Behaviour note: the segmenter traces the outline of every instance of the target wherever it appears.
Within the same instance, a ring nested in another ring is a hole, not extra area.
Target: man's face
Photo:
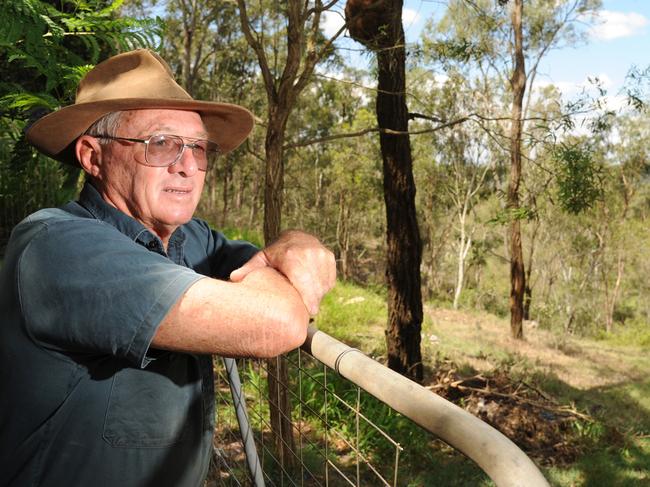
[[[205,172],[199,170],[192,150],[187,147],[175,164],[167,167],[152,167],[145,164],[145,144],[115,140],[104,146],[99,180],[100,192],[109,203],[140,222],[149,229],[154,231],[165,243],[176,228],[190,220],[199,202],[205,179]],[[198,113],[182,110],[148,109],[123,112],[116,135],[120,137],[147,139],[154,134],[170,134],[190,138],[207,139],[207,133]]]

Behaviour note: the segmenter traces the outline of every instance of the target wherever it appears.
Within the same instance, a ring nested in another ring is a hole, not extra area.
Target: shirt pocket
[[[176,354],[168,354],[153,361],[145,368],[124,368],[118,371],[113,378],[104,424],[103,437],[113,447],[163,447],[183,441],[188,431],[196,421],[201,421],[202,413],[200,386],[196,373],[196,369],[190,357]]]

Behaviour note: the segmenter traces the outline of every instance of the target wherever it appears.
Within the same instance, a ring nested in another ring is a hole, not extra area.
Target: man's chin
[[[163,225],[171,228],[180,226],[185,224],[189,222],[193,216],[193,212],[191,213],[185,212],[166,216],[166,218],[158,219],[159,223]]]

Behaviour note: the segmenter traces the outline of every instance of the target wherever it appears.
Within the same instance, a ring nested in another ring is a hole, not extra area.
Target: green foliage
[[[78,82],[102,56],[137,47],[154,46],[159,34],[158,19],[136,19],[118,16],[123,0],[65,0],[55,4],[41,0],[0,0],[0,19],[12,19],[0,29],[0,152],[0,209],[0,245],[7,236],[11,228],[26,215],[43,206],[56,206],[75,195],[79,170],[72,167],[65,167],[38,154],[26,144],[22,134],[29,123],[42,114],[72,102]]]
[[[324,372],[314,370],[307,373],[309,379],[303,378],[301,383],[302,401],[308,407],[303,409],[303,414],[315,421],[327,418],[327,424],[346,439],[351,445],[356,445],[365,456],[370,458],[378,456],[386,457],[395,452],[392,444],[377,432],[377,428],[388,433],[393,438],[398,437],[401,444],[420,445],[424,450],[428,449],[427,434],[413,423],[370,395],[362,391],[338,375],[329,373],[326,378]],[[366,421],[360,421],[357,429],[354,410],[348,406],[356,407],[368,418],[372,418],[372,425]],[[328,392],[327,402],[324,396],[325,388]]]
[[[489,224],[498,225],[504,225],[516,220],[529,221],[535,218],[536,214],[535,210],[532,208],[522,206],[517,208],[506,208],[500,211],[492,218],[488,222]]]
[[[3,76],[3,82],[0,86],[0,107],[18,113],[24,113],[35,106],[53,109],[63,102],[71,101],[79,80],[90,68],[106,50],[113,52],[143,46],[154,46],[159,33],[159,19],[136,19],[115,16],[124,0],[109,2],[102,0],[65,0],[60,10],[42,0],[5,0],[0,5],[0,17],[13,20],[6,29],[0,30],[0,59],[6,74],[20,72],[20,77],[13,75]],[[29,72],[31,76],[24,76]]]
[[[589,444],[596,444],[601,441],[605,433],[604,425],[600,422],[587,420],[579,420],[572,423],[572,427],[576,436],[582,441]]]
[[[610,343],[622,346],[630,346],[639,347],[650,350],[650,323],[647,321],[633,321],[633,322],[618,326],[614,332],[608,334],[603,332],[600,337]]]
[[[425,39],[423,47],[432,58],[441,62],[447,65],[450,61],[461,62],[468,62],[473,59],[478,59],[484,54],[479,46],[465,39],[458,40],[449,40],[433,41]]]
[[[602,169],[589,148],[576,145],[568,145],[562,144],[553,152],[558,172],[557,176],[558,196],[561,207],[566,211],[572,214],[578,214],[593,206],[596,200],[602,197]]]
[[[624,90],[628,98],[628,104],[635,110],[640,112],[647,111],[648,105],[650,102],[650,65],[644,69],[632,65],[626,76]]]

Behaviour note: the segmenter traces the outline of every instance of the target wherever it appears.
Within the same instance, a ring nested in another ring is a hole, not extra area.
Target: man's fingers
[[[233,271],[230,275],[230,280],[233,282],[239,282],[243,280],[249,273],[253,271],[267,266],[268,264],[264,253],[261,251],[256,254],[245,264],[241,267]]]
[[[322,295],[316,291],[313,281],[309,280],[309,281],[302,283],[297,282],[293,284],[296,289],[301,296],[306,307],[310,315],[313,316],[317,314],[319,310],[319,306]]]
[[[285,276],[300,295],[308,311],[312,316],[318,313],[321,301],[325,294],[335,285],[336,277],[336,266],[334,254],[313,236],[300,231],[286,231],[278,239],[256,255],[246,264],[232,273],[230,277],[233,282],[241,281],[248,273],[261,267],[268,266],[272,267]]]
[[[322,248],[317,250],[304,261],[312,264],[301,268],[303,272],[298,272],[289,278],[292,283],[301,295],[306,306],[309,312],[312,316],[318,313],[321,301],[325,295],[334,287],[336,280],[336,271],[335,258],[333,253],[326,249]]]

